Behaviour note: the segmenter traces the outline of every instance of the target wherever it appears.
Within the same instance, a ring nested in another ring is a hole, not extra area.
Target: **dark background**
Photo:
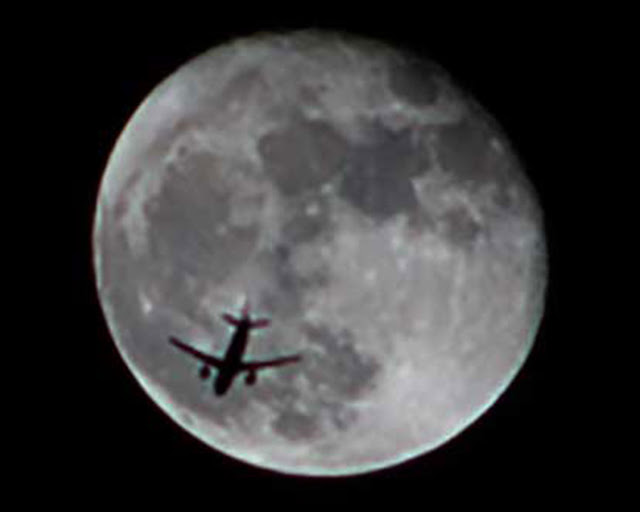
[[[571,134],[576,122],[577,85],[593,70],[578,56],[591,52],[591,35],[573,14],[553,12],[456,12],[444,14],[417,10],[391,16],[386,8],[297,16],[295,11],[259,13],[247,4],[233,14],[204,11],[165,13],[161,20],[128,11],[86,13],[77,20],[49,26],[48,76],[56,77],[50,87],[57,93],[50,132],[64,131],[62,153],[73,156],[71,168],[65,171],[65,198],[58,207],[68,216],[69,238],[51,235],[51,244],[64,246],[64,309],[72,314],[71,328],[62,336],[65,358],[51,432],[55,432],[54,458],[70,462],[66,472],[50,471],[52,482],[60,478],[102,497],[120,486],[202,495],[212,507],[228,495],[259,500],[262,491],[273,493],[277,503],[286,499],[336,499],[337,506],[357,500],[363,508],[383,496],[395,502],[406,490],[428,500],[440,493],[453,505],[460,502],[490,505],[500,500],[573,502],[592,472],[601,472],[586,447],[593,441],[585,432],[585,412],[581,405],[582,385],[579,357],[586,344],[573,333],[578,307],[568,299],[587,271],[586,264],[568,255],[583,239],[574,222],[576,188]],[[130,116],[154,86],[190,58],[228,39],[264,30],[310,27],[335,28],[408,46],[435,59],[496,118],[510,138],[538,192],[546,217],[550,272],[546,311],[534,348],[518,376],[493,407],[465,431],[435,451],[396,467],[360,476],[334,479],[290,477],[255,468],[215,452],[179,428],[147,397],[127,369],[113,344],[97,299],[91,257],[91,231],[98,186],[110,152]]]

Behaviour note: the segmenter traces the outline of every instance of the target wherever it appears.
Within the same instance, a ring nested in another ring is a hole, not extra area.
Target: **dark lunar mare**
[[[311,397],[305,399],[304,405],[310,412],[302,413],[293,406],[300,397],[297,393],[282,401],[284,407],[276,408],[281,411],[271,426],[275,433],[291,441],[301,441],[313,437],[320,430],[323,418],[329,418],[332,424],[340,430],[346,430],[357,421],[357,413],[350,403],[369,392],[374,392],[377,377],[381,369],[381,364],[371,356],[363,353],[356,348],[356,335],[349,329],[336,329],[327,324],[318,324],[302,323],[301,334],[310,346],[318,350],[308,350],[305,355],[305,364],[298,369],[312,390]]]
[[[366,142],[352,147],[349,157],[344,163],[338,191],[339,196],[375,222],[382,223],[399,214],[404,213],[413,217],[420,208],[411,179],[429,170],[431,164],[427,147],[413,143],[411,130],[394,131],[372,123]]]

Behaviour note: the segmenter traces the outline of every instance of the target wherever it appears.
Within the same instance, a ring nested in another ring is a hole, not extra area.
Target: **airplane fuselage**
[[[249,340],[249,334],[250,326],[249,322],[242,320],[239,324],[234,334],[223,359],[223,365],[219,370],[214,383],[214,390],[217,395],[221,395],[227,392],[232,384],[235,377],[240,372],[242,360]]]

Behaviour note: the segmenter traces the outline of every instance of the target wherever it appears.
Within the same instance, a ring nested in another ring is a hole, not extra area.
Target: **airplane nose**
[[[221,379],[217,379],[214,384],[214,392],[216,396],[220,396],[224,394],[228,390],[229,384]]]

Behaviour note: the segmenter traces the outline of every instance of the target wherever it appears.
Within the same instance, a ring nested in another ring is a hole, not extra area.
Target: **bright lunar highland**
[[[381,469],[428,452],[455,436],[488,409],[513,379],[531,349],[543,310],[547,273],[543,218],[536,194],[499,124],[441,67],[419,55],[375,41],[342,34],[306,31],[283,34],[260,34],[217,47],[187,63],[153,90],[130,119],[111,155],[100,187],[93,234],[94,260],[99,297],[114,341],[126,364],[148,395],[179,425],[211,447],[251,464],[289,474],[346,475]],[[271,318],[272,325],[251,335],[246,360],[302,354],[300,363],[261,371],[252,387],[239,376],[226,396],[214,396],[211,381],[198,378],[199,364],[167,342],[173,335],[200,350],[221,357],[232,332],[220,319],[221,312],[237,314],[246,296],[256,316]]]

